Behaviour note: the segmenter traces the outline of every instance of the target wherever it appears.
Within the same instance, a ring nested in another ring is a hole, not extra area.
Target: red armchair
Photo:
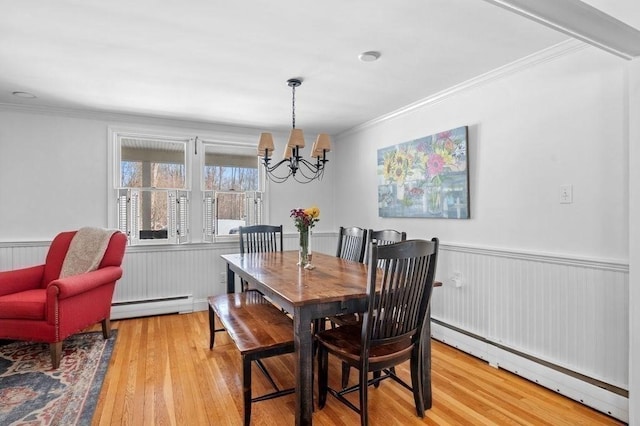
[[[122,275],[121,265],[125,250],[127,238],[121,231],[113,233],[97,269],[90,272],[60,278],[62,267],[71,242],[77,231],[59,233],[53,240],[46,257],[46,263],[42,265],[10,271],[0,272],[0,338],[44,342],[49,343],[53,368],[58,369],[61,357],[63,340],[73,334],[98,322],[102,322],[102,329],[105,340],[110,337],[110,313],[113,294],[116,282]]]

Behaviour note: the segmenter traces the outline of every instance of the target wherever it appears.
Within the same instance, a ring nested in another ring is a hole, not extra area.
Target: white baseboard
[[[111,312],[111,320],[140,317],[166,314],[175,313],[184,313],[193,312],[194,308],[194,301],[192,295],[185,295],[170,298],[160,299],[155,299],[126,302],[116,302],[112,305]]]
[[[572,376],[511,352],[500,347],[465,334],[436,323],[432,322],[431,332],[433,338],[488,362],[492,366],[504,369],[520,376],[610,416],[625,422],[629,423],[629,401],[627,397]]]

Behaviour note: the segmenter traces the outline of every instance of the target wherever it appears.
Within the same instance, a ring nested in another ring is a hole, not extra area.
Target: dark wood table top
[[[292,306],[299,306],[321,302],[325,303],[363,298],[366,294],[367,272],[367,265],[320,253],[313,253],[312,263],[315,269],[304,269],[297,266],[298,256],[298,251],[286,251],[282,252],[257,253],[221,255],[232,269],[240,270],[261,284],[268,287],[281,298],[290,302]]]

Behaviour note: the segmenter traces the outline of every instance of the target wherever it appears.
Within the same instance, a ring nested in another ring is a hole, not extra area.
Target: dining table
[[[242,289],[236,277],[244,279],[250,288],[258,290],[274,303],[292,315],[293,319],[295,354],[295,425],[311,425],[313,410],[313,325],[314,320],[342,314],[366,311],[367,265],[318,252],[313,252],[311,269],[298,266],[298,251],[270,252],[220,255],[227,265],[227,292],[232,293]],[[421,339],[421,375],[425,409],[432,407],[431,382],[430,318],[426,318]]]

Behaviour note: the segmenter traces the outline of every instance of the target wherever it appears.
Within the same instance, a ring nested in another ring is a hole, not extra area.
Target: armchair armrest
[[[53,302],[52,298],[56,297],[61,300],[89,291],[100,286],[114,282],[121,278],[122,274],[122,268],[118,266],[109,266],[90,272],[67,277],[52,281],[47,287],[47,302]]]
[[[44,272],[44,265],[39,265],[31,267],[8,271],[4,271],[0,272],[0,296],[2,296],[32,289],[40,288],[42,279]]]

